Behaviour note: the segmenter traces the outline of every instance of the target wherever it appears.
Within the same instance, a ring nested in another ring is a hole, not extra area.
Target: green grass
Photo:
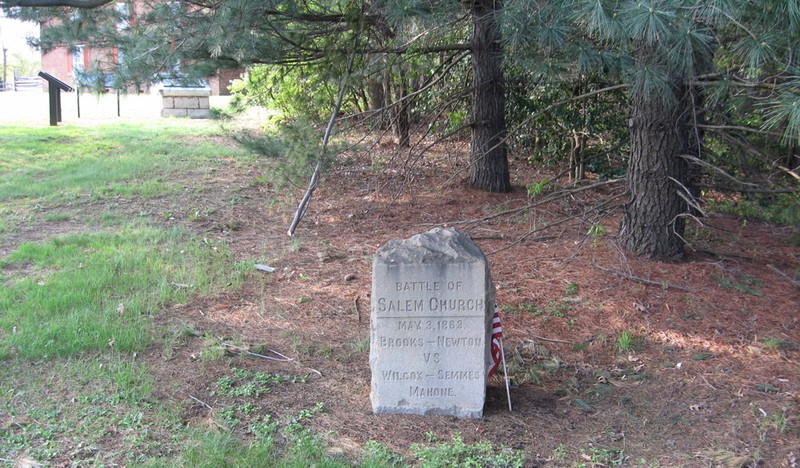
[[[5,457],[16,457],[22,454],[41,462],[66,453],[65,440],[75,439],[82,441],[81,449],[72,445],[70,457],[86,464],[109,462],[110,454],[99,450],[106,437],[116,437],[130,448],[156,444],[182,425],[176,409],[157,404],[152,399],[153,381],[148,369],[128,356],[114,354],[90,359],[73,357],[49,360],[46,367],[40,363],[17,360],[6,361],[0,369],[0,413],[5,414],[7,423],[0,427],[0,452]]]
[[[632,331],[628,330],[623,330],[620,334],[617,340],[617,350],[620,352],[628,352],[633,351],[636,344],[636,340],[635,336]]]
[[[411,449],[418,462],[417,466],[429,468],[447,466],[501,467],[523,467],[523,455],[522,451],[500,446],[495,448],[490,442],[484,441],[473,444],[466,444],[460,434],[455,434],[451,441],[443,442],[433,445],[414,444]]]
[[[56,127],[48,128],[4,127],[0,133],[0,206],[10,201],[53,200],[68,200],[84,196],[103,197],[116,196],[129,197],[136,196],[153,197],[177,191],[182,188],[170,182],[170,177],[178,171],[186,171],[198,162],[243,155],[242,151],[231,145],[224,145],[212,138],[217,131],[213,126],[186,125],[178,121],[159,121],[144,125],[119,124],[91,127]]]
[[[70,355],[89,350],[113,349],[126,352],[141,349],[152,341],[151,319],[165,303],[185,302],[192,293],[207,294],[241,279],[241,269],[226,273],[232,262],[224,248],[214,248],[180,230],[165,230],[144,225],[129,224],[112,232],[108,231],[60,236],[44,242],[23,244],[0,262],[0,267],[6,271],[0,296],[0,333],[6,336],[0,343],[0,359],[17,356],[29,359]]]

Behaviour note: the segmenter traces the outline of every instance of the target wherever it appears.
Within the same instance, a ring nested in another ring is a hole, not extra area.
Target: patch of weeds
[[[718,282],[723,289],[728,290],[735,290],[742,293],[757,296],[763,296],[762,292],[754,290],[751,286],[757,286],[761,282],[757,279],[744,275],[737,279],[734,275],[729,275],[712,273],[711,275],[714,280]]]
[[[582,451],[582,458],[588,461],[588,465],[583,463],[576,465],[582,467],[590,467],[601,466],[605,467],[620,466],[624,464],[625,460],[624,449],[599,448],[590,446],[588,451]]]
[[[188,441],[176,460],[165,460],[163,464],[156,464],[152,466],[179,466],[206,467],[211,468],[223,466],[262,466],[266,460],[275,460],[281,458],[276,453],[276,448],[272,439],[259,438],[248,444],[233,432],[225,431],[197,431],[191,434]]]
[[[364,338],[358,339],[348,342],[347,345],[353,352],[358,353],[363,353],[369,351],[370,341],[369,336]]]
[[[525,382],[529,382],[537,386],[541,386],[543,382],[536,368],[531,368],[526,371],[525,376]]]
[[[691,358],[695,361],[702,361],[710,359],[716,356],[714,354],[709,352],[704,352],[706,353],[698,353]]]
[[[628,330],[623,330],[620,334],[617,340],[616,346],[618,351],[623,353],[633,351],[636,344],[636,339],[632,331]]]
[[[162,406],[152,398],[153,379],[147,368],[140,364],[120,357],[93,357],[83,356],[79,358],[49,360],[47,369],[21,366],[19,361],[9,362],[8,368],[0,367],[0,381],[8,383],[13,391],[0,391],[0,413],[14,417],[23,424],[0,426],[0,451],[12,458],[24,454],[41,462],[57,457],[64,459],[80,459],[82,463],[94,465],[109,465],[130,453],[146,455],[156,443],[162,453],[171,446],[171,441],[163,440],[166,432],[180,431],[181,419],[169,409]],[[100,451],[96,450],[110,436],[118,442]],[[52,392],[54,386],[61,388],[55,398]],[[74,447],[74,440],[82,441],[81,447]],[[69,400],[68,407],[63,406]]]
[[[290,245],[290,250],[293,252],[298,252],[301,250],[302,246],[302,239],[298,236],[294,236],[291,238]]]
[[[571,310],[571,306],[555,300],[552,300],[548,302],[547,310],[550,316],[558,318],[562,318],[566,316],[567,311]]]
[[[93,224],[97,223],[103,226],[117,226],[122,224],[126,222],[126,221],[121,214],[110,211],[103,211],[100,215],[98,221],[94,221]]]
[[[309,343],[307,344],[299,344],[296,348],[298,353],[310,356],[314,356],[321,357],[327,359],[332,359],[335,355],[335,349],[327,344],[319,343]]]
[[[738,200],[731,198],[717,202],[710,200],[709,209],[723,213],[732,214],[742,219],[761,220],[776,224],[788,226],[800,226],[800,194],[793,193],[791,194],[755,194],[751,198]]]
[[[195,328],[189,325],[183,324],[174,328],[171,333],[165,334],[162,351],[162,358],[166,361],[173,360],[176,356],[176,349],[186,346],[186,338],[196,337],[201,335]]]
[[[212,394],[228,397],[258,397],[269,392],[271,386],[286,382],[305,382],[304,378],[295,375],[277,374],[262,372],[254,372],[238,368],[232,368],[232,375],[224,375],[217,379],[215,383],[216,389]]]
[[[418,444],[413,444],[410,449],[421,467],[464,466],[497,467],[523,467],[524,452],[502,446],[496,448],[489,441],[481,441],[471,445],[466,444],[460,434],[456,434],[449,443],[443,442],[433,446],[429,446]]]
[[[563,361],[557,356],[552,356],[548,358],[540,360],[531,366],[527,366],[523,363],[516,366],[516,368],[512,365],[509,366],[509,374],[514,375],[520,372],[522,373],[520,380],[531,383],[538,386],[542,385],[544,376],[550,375],[560,370],[563,366]],[[518,363],[518,359],[514,359],[508,363],[511,364]]]
[[[592,242],[591,247],[596,248],[600,240],[606,233],[606,229],[601,223],[596,223],[591,226],[587,233],[588,236],[592,238]]]
[[[759,391],[766,393],[776,393],[778,392],[778,388],[773,385],[769,383],[760,383],[755,385],[756,389]]]
[[[752,457],[739,455],[733,452],[725,450],[716,450],[704,453],[707,457],[716,462],[717,466],[722,466],[732,468],[743,468],[753,466],[761,466],[758,460]]]
[[[197,357],[202,361],[209,362],[214,361],[218,361],[233,354],[223,345],[222,340],[212,337],[206,336],[204,340],[202,349]]]
[[[575,283],[571,281],[569,282],[568,282],[565,290],[565,294],[568,296],[574,296],[578,294],[579,288],[578,284]]]
[[[703,227],[697,227],[693,225],[686,225],[686,238],[696,241],[707,241],[712,239],[712,235],[711,231]]]
[[[358,466],[361,468],[371,468],[400,467],[407,466],[406,462],[402,456],[391,451],[384,446],[374,441],[369,441],[364,445],[363,450]]]
[[[578,352],[587,350],[589,348],[589,344],[585,343],[576,343],[572,345],[572,350]]]
[[[572,330],[577,324],[576,320],[575,319],[571,319],[567,322],[566,329],[568,330]]]
[[[768,338],[763,340],[764,346],[768,349],[774,351],[787,350],[795,348],[792,343],[787,341],[775,338]]]
[[[526,187],[528,196],[531,198],[535,198],[537,196],[542,194],[547,191],[550,184],[550,179],[543,179],[539,181],[530,183]]]
[[[506,305],[500,306],[501,311],[505,314],[510,315],[519,314],[523,313],[530,314],[537,316],[544,314],[540,309],[537,309],[535,305],[531,303],[521,303],[516,306],[510,305]]]
[[[681,315],[682,320],[702,320],[702,316],[691,311],[687,310],[688,311],[684,311]]]
[[[571,401],[577,408],[588,412],[592,411],[592,407],[584,400],[579,398],[576,398]]]
[[[199,208],[192,208],[189,210],[189,214],[187,218],[190,222],[200,222],[207,221],[210,215],[212,215],[215,211],[214,209],[206,208],[203,209]]]
[[[506,315],[512,315],[516,313],[517,313],[518,309],[511,305],[506,304],[501,306],[500,307],[501,311]]]
[[[236,418],[236,408],[232,406],[228,406],[215,410],[214,415],[219,418],[217,423],[220,424],[225,428],[232,429],[239,425],[240,420]]]
[[[280,423],[277,421],[273,421],[272,415],[267,414],[260,419],[252,423],[247,431],[258,439],[271,440],[276,431],[280,428]]]
[[[249,416],[259,410],[259,407],[255,405],[251,402],[246,402],[241,404],[236,407],[236,410],[240,413],[244,415]]]
[[[770,428],[782,434],[785,432],[788,426],[788,419],[785,412],[763,416],[760,421],[760,425],[763,435]],[[765,412],[759,408],[763,415]]]
[[[16,224],[10,220],[6,219],[0,219],[0,234],[4,234],[13,232],[16,228]]]
[[[557,447],[553,449],[551,458],[557,462],[566,462],[568,455],[567,449],[563,443],[557,446]]]

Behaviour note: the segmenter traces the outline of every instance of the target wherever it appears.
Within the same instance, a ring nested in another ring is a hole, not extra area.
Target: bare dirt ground
[[[592,209],[598,202],[620,194],[623,186],[612,184],[508,215],[494,216],[532,203],[523,185],[553,175],[533,169],[522,160],[512,162],[515,192],[494,195],[469,189],[462,181],[467,144],[449,141],[415,160],[409,172],[407,159],[387,145],[339,162],[323,179],[294,241],[285,235],[294,206],[277,200],[272,186],[263,180],[264,166],[225,162],[214,172],[188,175],[186,193],[161,199],[88,201],[80,209],[99,211],[105,203],[130,214],[148,213],[165,225],[183,224],[212,241],[225,241],[238,260],[254,260],[277,268],[276,273],[252,272],[241,290],[170,307],[157,320],[171,328],[189,327],[201,333],[169,348],[160,343],[141,355],[156,374],[156,397],[180,402],[188,425],[207,417],[209,410],[191,399],[189,395],[214,405],[213,382],[233,365],[253,370],[310,375],[308,383],[277,386],[261,402],[278,416],[323,403],[325,409],[312,423],[329,441],[332,451],[357,456],[366,441],[375,440],[404,454],[412,443],[447,441],[460,432],[467,443],[486,440],[526,451],[526,466],[607,466],[619,461],[631,466],[736,466],[795,467],[800,453],[800,295],[796,283],[800,270],[796,230],[716,215],[691,230],[687,258],[681,263],[656,262],[628,255],[616,242],[619,208]],[[372,253],[389,239],[405,238],[436,226],[453,226],[470,235],[488,256],[503,317],[506,353],[510,360],[512,412],[508,409],[502,379],[492,380],[482,420],[371,414],[368,353]],[[236,353],[218,360],[197,359],[209,348],[209,340],[276,350],[294,359],[290,362],[269,361]],[[46,230],[19,233],[19,240],[79,228],[66,222],[52,222]],[[635,340],[627,350],[620,349],[622,332],[629,332]],[[603,235],[587,236],[593,225],[603,225]]]
[[[467,443],[484,440],[524,450],[528,466],[603,466],[624,460],[629,465],[686,466],[796,466],[800,450],[799,391],[800,300],[795,282],[800,272],[800,255],[794,230],[717,215],[705,220],[709,227],[692,229],[686,261],[676,263],[655,262],[627,255],[617,244],[615,234],[619,221],[619,209],[590,210],[597,202],[621,193],[622,186],[613,184],[508,216],[490,217],[532,203],[522,185],[544,178],[520,160],[514,163],[516,190],[509,194],[490,194],[468,189],[454,172],[462,168],[466,145],[454,141],[426,154],[409,173],[402,171],[390,148],[374,148],[369,159],[353,158],[334,168],[324,179],[298,232],[301,240],[293,242],[285,235],[293,206],[275,204],[271,187],[259,179],[260,169],[236,170],[223,168],[202,182],[206,190],[195,200],[172,200],[176,220],[188,219],[181,207],[203,207],[210,215],[190,225],[210,238],[226,241],[238,259],[253,259],[277,268],[276,273],[254,273],[240,292],[173,308],[164,319],[176,324],[188,324],[208,335],[245,344],[263,344],[296,360],[292,364],[245,358],[238,365],[261,370],[310,373],[311,382],[275,390],[265,401],[278,415],[323,402],[326,411],[314,419],[317,430],[326,433],[333,450],[355,455],[371,439],[404,453],[413,442],[446,441],[459,432]],[[389,239],[408,237],[435,226],[454,226],[472,236],[488,256],[504,314],[505,346],[511,367],[513,412],[508,410],[502,380],[491,382],[483,420],[372,414],[369,399],[368,340],[372,253]],[[201,416],[206,409],[187,401],[189,394],[213,400],[210,384],[230,366],[195,360],[208,342],[196,337],[165,363],[162,349],[153,349],[148,357],[164,383],[162,392],[187,403],[187,415]],[[627,330],[636,340],[627,351],[620,350],[620,336]],[[592,225],[603,225],[604,235],[586,236]],[[572,220],[543,231],[536,230],[570,216]]]

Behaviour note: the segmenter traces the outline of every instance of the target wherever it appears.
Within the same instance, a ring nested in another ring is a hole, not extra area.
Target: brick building
[[[59,46],[47,52],[42,52],[41,58],[42,70],[73,87],[76,87],[76,78],[80,73],[97,70],[106,70],[111,68],[107,65],[118,63],[120,59],[119,52],[116,48],[94,48],[87,46],[77,45],[71,53],[67,46]],[[228,87],[233,80],[238,79],[244,70],[237,67],[237,69],[220,69],[217,73],[206,80],[208,85],[211,89],[213,95],[230,95]],[[128,15],[128,3],[119,2],[116,9],[130,19],[126,21],[121,21],[117,24],[117,28],[128,28],[135,19],[136,12],[140,8],[135,6],[133,14]],[[48,25],[42,24],[42,30],[46,29]]]

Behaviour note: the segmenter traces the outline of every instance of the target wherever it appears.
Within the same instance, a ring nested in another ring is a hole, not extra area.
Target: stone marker
[[[495,294],[487,260],[478,247],[466,236],[453,229],[436,228],[405,240],[392,240],[379,249],[374,257],[370,330],[371,401],[374,413],[400,413],[481,418],[485,399],[488,367],[491,362],[490,347],[491,326]]]

